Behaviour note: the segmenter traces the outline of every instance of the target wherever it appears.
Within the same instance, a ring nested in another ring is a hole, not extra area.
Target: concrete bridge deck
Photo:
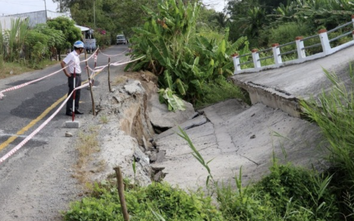
[[[327,90],[331,87],[331,83],[327,78],[323,69],[336,73],[341,80],[348,84],[350,83],[349,72],[349,66],[354,60],[354,46],[350,46],[331,55],[318,59],[294,65],[284,66],[279,68],[266,70],[259,72],[247,73],[234,75],[232,79],[234,83],[248,91],[251,99],[252,104],[260,102],[266,105],[274,108],[278,108],[290,114],[291,116],[300,117],[301,113],[301,109],[298,102],[301,98],[307,100],[312,96],[316,97],[323,90]]]

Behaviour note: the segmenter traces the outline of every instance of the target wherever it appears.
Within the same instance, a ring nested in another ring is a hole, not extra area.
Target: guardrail
[[[334,53],[347,47],[354,45],[354,30],[347,31],[342,34],[343,30],[349,28],[346,26],[353,25],[354,28],[354,15],[351,16],[352,20],[329,31],[325,29],[319,30],[317,35],[305,37],[299,36],[295,38],[295,41],[286,43],[281,45],[277,43],[273,44],[271,48],[264,49],[262,50],[254,49],[249,53],[240,55],[236,54],[232,55],[234,67],[234,74],[257,72],[267,69],[277,68],[285,65],[302,63],[306,61],[317,59]],[[353,39],[342,44],[334,44],[341,39],[351,34]],[[329,36],[330,33],[335,36],[330,40]],[[315,50],[316,53],[311,54],[311,50]],[[336,37],[336,31],[340,31],[338,35]],[[247,66],[243,70],[242,66]],[[266,64],[262,66],[262,62]],[[253,67],[249,67],[251,63]],[[305,46],[305,40],[307,43]],[[334,45],[332,48],[331,44]]]

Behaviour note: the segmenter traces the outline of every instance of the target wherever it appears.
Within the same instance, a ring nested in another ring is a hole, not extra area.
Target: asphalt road
[[[59,99],[65,97],[68,90],[67,79],[62,71],[50,77],[22,88],[4,93],[5,97],[0,102],[0,158],[12,149],[43,122],[60,106]],[[26,143],[24,147],[19,150],[7,160],[0,164],[0,171],[7,165],[8,161],[17,160],[21,160],[21,158],[26,157],[26,152],[34,148],[39,147],[47,142],[51,137],[55,128],[62,127],[63,122],[72,119],[65,115],[65,106],[61,110],[46,127],[42,130],[32,139]],[[47,75],[61,69],[59,62],[57,64],[41,70],[27,73],[0,80],[0,91]],[[108,61],[108,55],[119,55],[111,57],[111,63],[118,61],[127,60],[123,52],[127,50],[127,46],[123,45],[113,46],[98,54],[97,66],[107,65]],[[80,109],[86,114],[90,114],[92,107],[90,91],[85,88],[81,93]],[[99,74],[95,78],[94,86],[99,86],[100,82],[106,83],[107,75],[106,70]],[[81,67],[83,71],[82,77],[82,81],[88,80],[85,71],[85,63],[82,63]],[[92,69],[94,66],[94,58],[87,63]],[[83,55],[80,60],[85,60]],[[47,114],[43,112],[50,110]],[[87,58],[91,55],[87,53]],[[59,105],[55,105],[56,101]]]
[[[64,135],[68,129],[64,127],[66,121],[70,121],[71,117],[65,115],[65,105],[51,121],[20,149],[0,164],[0,221],[7,221],[17,220],[26,221],[33,221],[62,220],[60,212],[66,209],[69,202],[79,195],[78,181],[72,175],[71,169],[75,162],[75,153],[74,139],[67,139]],[[56,111],[63,102],[68,90],[67,79],[62,71],[55,75],[38,82],[16,90],[5,93],[5,97],[0,102],[0,159],[33,132]],[[47,75],[61,69],[59,63],[45,69],[0,80],[0,91]],[[107,55],[111,55],[111,63],[129,59],[124,53],[128,48],[124,45],[111,47],[99,53],[96,66],[103,66],[109,64]],[[84,121],[92,112],[92,107],[90,91],[85,88],[81,90],[82,97],[79,108],[86,114],[77,116],[75,120]],[[94,85],[99,87],[107,83],[107,67],[96,76]],[[92,68],[94,67],[94,59],[87,64]],[[112,67],[111,73],[117,73],[117,67]],[[88,78],[85,72],[82,77],[83,82]],[[78,129],[71,129],[74,134]],[[81,70],[85,70],[84,62]]]

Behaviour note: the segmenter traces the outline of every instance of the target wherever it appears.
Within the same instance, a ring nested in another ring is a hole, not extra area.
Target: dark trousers
[[[74,78],[72,73],[71,77],[68,78],[68,88],[69,86],[68,96],[69,96],[71,92],[72,92],[74,88],[74,83],[73,85]],[[75,93],[75,110],[77,110],[79,109],[80,93],[80,89],[77,89]],[[72,111],[73,102],[73,98],[74,92],[73,94],[69,99],[67,102],[66,107],[66,112],[68,113]],[[80,74],[76,74],[75,84],[75,88],[81,86],[81,76]]]

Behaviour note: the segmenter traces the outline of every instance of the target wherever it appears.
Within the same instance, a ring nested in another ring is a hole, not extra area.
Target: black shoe
[[[79,111],[80,110],[75,110],[75,114],[79,114],[80,115],[84,113]]]
[[[72,116],[72,112],[66,112],[67,117],[68,116]]]

